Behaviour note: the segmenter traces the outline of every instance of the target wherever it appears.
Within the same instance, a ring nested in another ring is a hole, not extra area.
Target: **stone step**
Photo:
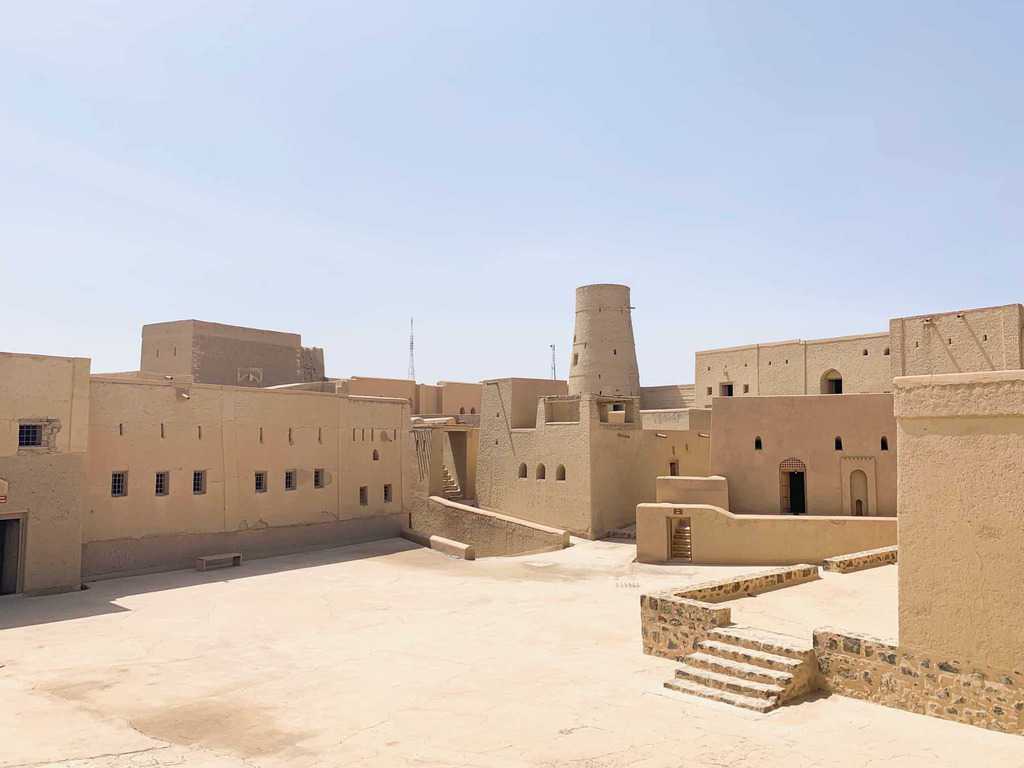
[[[726,658],[752,665],[782,672],[794,673],[803,664],[803,660],[748,648],[710,639],[698,641],[697,647],[700,651],[722,658]]]
[[[780,686],[784,690],[793,682],[793,674],[746,663],[699,651],[686,656],[685,662],[690,665],[717,673],[745,680]]]
[[[813,648],[810,642],[794,637],[752,628],[739,626],[716,628],[709,633],[707,639],[718,641],[750,649],[801,660],[809,658],[813,653]]]
[[[687,663],[688,656],[676,670],[676,678],[684,680],[708,687],[717,688],[747,697],[764,699],[773,698],[778,699],[784,691],[783,687],[773,684],[750,681],[700,668]]]
[[[685,680],[676,678],[665,682],[663,687],[682,693],[728,704],[738,707],[763,713],[775,709],[778,705],[777,699],[755,698],[737,694]]]

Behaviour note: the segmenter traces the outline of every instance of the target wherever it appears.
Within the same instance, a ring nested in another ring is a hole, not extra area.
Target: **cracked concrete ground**
[[[763,716],[673,694],[660,687],[675,669],[671,662],[641,655],[638,597],[641,591],[692,583],[757,568],[636,566],[633,545],[587,541],[562,552],[516,558],[456,561],[396,539],[371,544],[251,562],[238,569],[202,573],[182,572],[97,582],[86,592],[39,598],[4,598],[0,603],[0,766],[73,766],[77,768],[127,768],[259,766],[521,766],[590,768],[738,766],[1024,766],[1024,739],[835,697],[810,700]],[[793,633],[822,621],[881,635],[895,632],[895,567],[821,581],[733,603],[735,620]]]

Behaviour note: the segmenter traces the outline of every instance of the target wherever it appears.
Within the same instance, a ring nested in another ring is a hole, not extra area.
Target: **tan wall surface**
[[[567,387],[563,381],[510,379],[484,383],[481,413],[477,481],[478,501],[482,507],[532,521],[585,534],[591,530],[590,501],[590,450],[586,420],[577,423],[544,424],[544,405],[537,398],[548,394],[565,396]],[[556,481],[556,472],[559,464],[566,466],[566,481]],[[536,479],[537,466],[545,465],[546,479]],[[520,462],[527,465],[527,478],[518,478]],[[516,423],[530,424],[532,428],[513,428]]]
[[[762,515],[734,515],[721,508],[706,505],[668,504],[640,504],[637,509],[637,558],[640,562],[657,563],[670,561],[670,534],[668,521],[674,518],[690,518],[692,562],[704,564],[776,565],[820,562],[828,557],[896,544],[897,529],[896,518],[818,517]]]
[[[889,333],[878,333],[814,340],[797,340],[697,352],[695,366],[695,404],[699,407],[709,407],[713,398],[720,396],[720,386],[725,383],[733,383],[733,397],[764,395],[800,395],[821,393],[821,378],[827,371],[836,370],[841,374],[845,393],[882,393],[891,391],[891,361]]]
[[[655,502],[673,503],[700,504],[713,506],[729,510],[728,482],[726,478],[719,476],[688,476],[674,477],[666,476],[657,478]]]
[[[728,478],[732,512],[743,514],[771,514],[780,512],[780,462],[790,458],[800,459],[806,466],[807,514],[818,515],[849,514],[849,475],[858,468],[875,480],[870,489],[874,503],[869,505],[868,515],[894,515],[896,511],[896,426],[892,411],[892,394],[865,394],[715,399],[712,419],[710,473]],[[842,437],[843,451],[835,451],[836,436]],[[881,436],[888,439],[888,451],[881,451]],[[755,437],[762,437],[762,450],[755,450]]]
[[[899,422],[900,457],[899,464],[900,546],[899,586],[900,646],[927,650],[932,655],[968,658],[989,666],[1019,670],[1024,659],[1024,618],[1016,585],[1024,565],[1021,543],[1024,539],[1024,370],[896,379],[896,412]]]
[[[227,325],[194,320],[143,325],[141,365],[143,371],[175,375],[191,374],[195,382],[230,386],[267,387],[297,382],[322,380],[324,376],[323,349],[302,347],[299,334]]]
[[[482,385],[478,383],[446,382],[439,382],[439,388],[441,392],[441,409],[439,413],[448,415],[463,414],[467,415],[480,413],[482,392]]]
[[[569,535],[566,531],[448,501],[438,497],[431,497],[426,506],[410,513],[410,529],[426,535],[437,535],[472,546],[477,557],[516,555],[525,553],[554,550],[569,546]]]
[[[552,410],[560,421],[545,424],[545,403],[537,398],[547,394],[564,396],[564,383],[547,380],[503,380],[484,383],[477,479],[478,499],[483,507],[591,537],[599,537],[611,529],[634,522],[636,503],[654,498],[656,476],[668,473],[671,461],[678,461],[680,474],[707,474],[709,441],[692,431],[668,430],[660,433],[641,429],[637,398],[631,398],[633,423],[600,422],[599,403],[608,400],[592,396],[558,402]],[[578,403],[579,422],[561,421],[574,403]],[[566,468],[566,480],[556,480],[559,464]],[[537,479],[537,467],[543,463],[547,477]],[[526,464],[527,478],[519,477],[520,464]],[[516,424],[530,424],[531,428],[508,428]]]
[[[0,504],[0,518],[22,520],[19,563],[18,590],[31,593],[77,588],[80,583],[81,496],[83,462],[87,443],[89,411],[89,359],[0,353],[0,480],[4,481],[6,501]],[[18,448],[18,427],[22,420],[46,424],[45,446]]]
[[[641,387],[640,391],[641,401],[641,408],[645,410],[681,409],[693,407],[695,400],[695,384],[677,384],[659,386]]]
[[[95,377],[92,382],[90,448],[87,467],[83,542],[139,540],[144,537],[219,533],[279,526],[307,525],[396,514],[401,511],[403,442],[408,436],[408,407],[403,401],[341,396],[296,390],[267,390],[195,385],[188,388],[188,399],[171,383],[128,382]],[[113,471],[128,472],[128,496],[111,497],[110,478]],[[170,472],[170,493],[165,496],[155,496],[155,474]],[[207,471],[206,494],[192,494],[192,472]],[[267,471],[267,492],[255,493],[255,471]],[[285,470],[297,471],[297,490],[284,490]],[[313,488],[315,468],[325,469],[325,488]],[[178,547],[169,538],[168,561],[180,557]],[[392,486],[392,502],[384,502],[384,483]],[[360,504],[360,486],[367,486],[367,504]]]
[[[1024,321],[1024,309],[1018,304],[1004,306],[901,318],[890,320],[890,334],[893,346],[893,376],[921,375],[977,371],[1012,370],[1023,367],[1021,326]]]

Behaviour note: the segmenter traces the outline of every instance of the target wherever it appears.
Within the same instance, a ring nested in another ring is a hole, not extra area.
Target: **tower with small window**
[[[576,288],[575,323],[568,379],[568,395],[590,394],[638,397],[640,393],[639,377],[631,315],[629,286],[609,284],[595,284]]]

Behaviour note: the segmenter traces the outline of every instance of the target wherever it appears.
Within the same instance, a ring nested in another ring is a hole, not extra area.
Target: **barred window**
[[[286,470],[284,476],[284,487],[286,491],[292,491],[297,489],[297,470]]]
[[[202,495],[206,493],[206,470],[196,470],[193,472],[192,487],[192,491],[194,495]]]
[[[43,445],[43,429],[41,424],[19,424],[18,439],[18,443],[19,447],[38,447]]]
[[[255,493],[265,493],[267,490],[267,473],[264,471],[256,471],[254,476],[255,482]]]
[[[169,473],[165,471],[161,472],[157,472],[155,476],[155,496],[166,496],[169,492]]]
[[[314,488],[320,489],[324,487],[324,468],[316,468],[314,471]]]
[[[123,497],[127,495],[127,472],[121,471],[114,471],[111,476],[111,497]]]

